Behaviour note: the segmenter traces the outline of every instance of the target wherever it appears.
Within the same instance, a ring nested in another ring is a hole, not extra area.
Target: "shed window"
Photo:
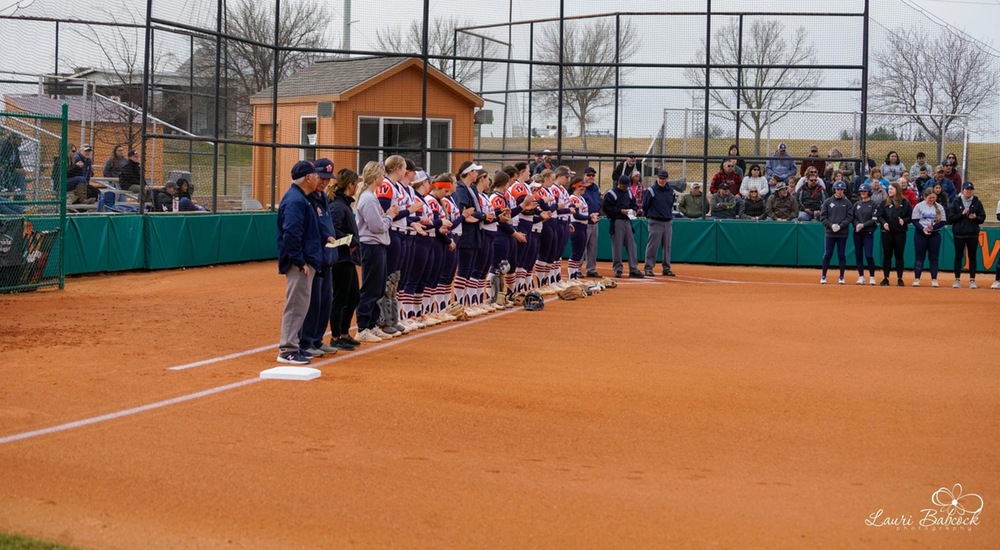
[[[359,151],[359,170],[369,161],[381,161],[392,154],[398,154],[412,160],[419,166],[425,168],[430,175],[450,171],[451,157],[449,151],[429,152],[425,158],[420,154],[422,125],[420,119],[359,117],[358,146],[378,148]],[[451,149],[451,120],[428,119],[427,140],[428,146],[433,149]]]
[[[300,145],[315,145],[317,136],[317,121],[316,117],[301,117],[300,122]],[[304,148],[300,150],[300,160],[316,161],[316,150],[312,148]]]

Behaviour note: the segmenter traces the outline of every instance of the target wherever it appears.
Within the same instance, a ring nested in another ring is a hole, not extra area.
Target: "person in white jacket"
[[[758,164],[752,164],[749,169],[748,176],[743,179],[740,188],[740,195],[747,199],[751,188],[757,189],[761,198],[764,200],[770,191],[770,187],[767,180],[763,175],[763,171]]]

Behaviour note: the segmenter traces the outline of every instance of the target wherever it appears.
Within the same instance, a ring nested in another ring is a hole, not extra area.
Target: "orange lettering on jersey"
[[[388,183],[382,183],[376,190],[376,197],[381,198],[392,199],[394,195],[394,189],[392,185]]]
[[[506,202],[504,198],[498,195],[494,195],[491,201],[491,206],[496,210],[501,210],[507,207]]]

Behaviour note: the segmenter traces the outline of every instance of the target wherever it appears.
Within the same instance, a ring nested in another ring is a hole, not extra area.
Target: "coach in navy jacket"
[[[277,219],[277,240],[279,273],[286,275],[286,304],[283,312],[278,361],[298,365],[309,363],[309,358],[299,352],[300,331],[309,308],[313,279],[324,263],[323,250],[318,215],[308,196],[316,190],[318,177],[312,162],[300,161],[293,166],[291,173],[293,184],[281,199]]]

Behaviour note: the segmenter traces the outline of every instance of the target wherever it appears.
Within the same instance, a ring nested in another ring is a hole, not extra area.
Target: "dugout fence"
[[[0,112],[0,220],[0,293],[34,290],[42,287],[57,286],[61,289],[65,285],[64,241],[66,218],[66,174],[68,154],[67,145],[67,106],[59,117],[28,113]]]

